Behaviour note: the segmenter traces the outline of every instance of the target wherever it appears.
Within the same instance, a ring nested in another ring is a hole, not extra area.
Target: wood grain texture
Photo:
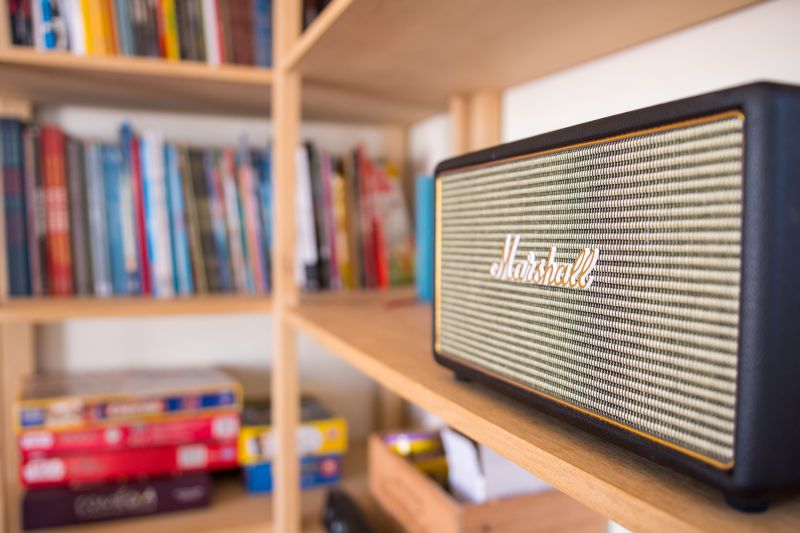
[[[0,0],[0,51],[9,47],[12,43],[8,7],[8,0]]]
[[[299,41],[289,56],[308,80],[349,87],[403,102],[435,106],[444,112],[449,96],[456,93],[472,93],[487,87],[505,88],[664,35],[753,3],[758,0],[653,0],[644,2],[637,0],[505,0],[501,2],[480,0],[408,0],[395,2],[372,0],[334,0]]]
[[[481,443],[485,444],[585,505],[630,529],[640,531],[796,531],[800,518],[800,497],[776,502],[766,514],[751,515],[729,510],[718,492],[666,469],[479,385],[455,382],[452,373],[434,363],[431,351],[431,308],[425,304],[408,304],[412,290],[377,292],[356,292],[309,297],[290,315],[293,324],[362,372]]]
[[[273,307],[271,297],[263,296],[233,295],[199,295],[188,297],[180,297],[169,299],[159,299],[147,297],[126,297],[104,298],[85,297],[55,298],[42,297],[32,298],[13,298],[0,305],[0,320],[27,321],[33,323],[50,323],[73,319],[88,318],[151,317],[177,315],[197,315],[243,313],[269,313]]]

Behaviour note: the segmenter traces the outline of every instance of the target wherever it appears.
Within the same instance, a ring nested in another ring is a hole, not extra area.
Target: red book
[[[106,482],[140,478],[147,476],[165,476],[188,472],[213,471],[237,467],[237,444],[235,440],[221,443],[197,443],[174,446],[147,447],[105,451],[88,454],[68,454],[23,460],[20,465],[20,478],[23,485],[28,488],[63,486],[73,484]]]
[[[45,213],[47,269],[50,295],[67,296],[73,294],[71,244],[70,246],[69,219],[63,132],[54,126],[42,126],[41,131],[41,146]]]
[[[139,138],[134,135],[131,139],[130,153],[132,184],[134,199],[134,205],[136,221],[136,230],[140,284],[142,294],[151,294],[151,280],[147,255],[147,238],[145,222],[143,182],[142,177],[140,153],[140,145]]]
[[[372,165],[367,156],[363,147],[358,147],[357,152],[357,167],[359,187],[359,202],[361,213],[361,223],[363,258],[363,267],[365,275],[366,287],[377,287],[377,270],[374,234],[376,227],[375,223],[373,182],[374,178]]]
[[[133,422],[103,426],[90,427],[85,429],[60,431],[42,430],[26,431],[18,435],[18,447],[25,460],[37,458],[77,453],[92,453],[131,448],[150,447],[216,441],[229,441],[237,438],[240,425],[240,417],[238,413],[221,413],[216,415],[187,418],[159,422],[139,423]]]
[[[155,13],[157,33],[158,48],[160,57],[165,58],[167,57],[166,32],[166,28],[164,22],[163,0],[155,0]]]
[[[228,53],[226,46],[225,30],[224,23],[225,25],[223,9],[227,9],[227,7],[222,5],[224,0],[216,0],[217,6],[217,15],[216,19],[217,33],[217,37],[219,45],[219,52],[220,64],[224,64],[228,62],[226,59],[226,55]]]

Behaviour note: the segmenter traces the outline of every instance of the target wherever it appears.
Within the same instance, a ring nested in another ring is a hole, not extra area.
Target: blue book
[[[180,171],[178,148],[174,145],[168,143],[165,147],[165,164],[167,184],[167,193],[173,263],[173,274],[176,292],[180,294],[188,295],[193,293],[193,283],[189,244],[186,224],[185,201],[181,184],[183,180]]]
[[[84,147],[86,154],[86,171],[85,175],[87,195],[87,202],[89,210],[89,236],[94,294],[98,296],[108,296],[112,294],[111,277],[107,227],[107,216],[103,166],[100,149],[96,144],[89,142]]]
[[[27,296],[31,294],[27,241],[26,202],[24,191],[23,164],[22,125],[18,120],[2,119],[0,123],[0,145],[2,149],[0,156],[3,187],[6,231],[6,246],[9,290],[10,296]],[[29,199],[29,208],[33,208],[33,199]]]
[[[142,135],[140,144],[146,235],[147,258],[151,275],[153,295],[159,297],[169,297],[175,294],[170,224],[168,210],[167,178],[164,163],[164,141],[159,133],[151,132]]]
[[[121,163],[119,169],[120,204],[124,254],[125,258],[125,267],[127,275],[130,294],[139,294],[141,290],[138,250],[137,222],[136,217],[136,198],[132,168],[133,154],[132,155],[134,133],[129,123],[124,123],[120,130],[120,147]]]
[[[271,0],[253,0],[252,4],[253,10],[253,18],[252,16],[255,53],[255,64],[264,67],[272,67],[272,4]]]
[[[338,454],[316,456],[307,456],[300,459],[300,483],[302,489],[307,489],[334,484],[341,479],[342,463],[342,456]],[[274,485],[271,462],[266,462],[253,465],[246,465],[242,468],[244,475],[246,491],[250,493],[262,494],[271,493]]]
[[[434,259],[435,189],[435,181],[431,175],[422,175],[416,178],[416,241],[417,245],[416,262],[416,277],[417,295],[420,300],[426,302],[431,302],[433,297]]]
[[[129,7],[130,0],[114,0],[115,4],[116,26],[119,46],[121,54],[129,56],[135,55],[135,50],[133,30],[130,16]]]
[[[123,241],[123,230],[120,200],[120,172],[121,158],[120,151],[117,146],[103,145],[101,151],[107,222],[107,234],[111,271],[111,282],[113,293],[117,295],[129,295],[129,282],[125,264],[125,255]]]
[[[273,238],[272,209],[272,189],[271,166],[271,149],[267,148],[263,153],[260,163],[260,170],[258,178],[258,195],[262,227],[261,235],[263,243],[265,287],[269,290],[271,283],[271,254]]]
[[[229,292],[234,290],[234,285],[230,252],[226,227],[221,187],[219,180],[217,162],[214,152],[209,149],[204,151],[204,166],[206,182],[207,199],[211,218],[211,222],[214,245],[219,267],[220,284],[223,291]]]

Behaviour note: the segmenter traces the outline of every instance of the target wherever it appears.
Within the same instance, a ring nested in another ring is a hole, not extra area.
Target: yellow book
[[[101,8],[100,0],[80,0],[82,15],[84,18],[84,29],[86,36],[86,50],[88,55],[105,55],[105,41],[103,37],[102,27]]]
[[[337,454],[343,454],[347,451],[348,433],[347,423],[343,418],[335,417],[315,398],[303,397],[301,401],[301,421],[296,434],[298,453],[301,457]],[[269,462],[273,459],[275,445],[270,420],[270,402],[246,402],[242,414],[242,426],[240,430],[238,442],[238,457],[240,465],[251,465]]]
[[[176,60],[180,60],[180,53],[175,5],[174,0],[161,0],[161,11],[162,23],[164,30],[164,35],[165,55],[167,59]]]
[[[114,19],[114,13],[111,0],[100,0],[100,11],[102,34],[106,54],[113,55],[117,54],[116,35],[116,31]]]

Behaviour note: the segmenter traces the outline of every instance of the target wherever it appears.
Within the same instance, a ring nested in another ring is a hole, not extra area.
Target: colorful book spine
[[[163,29],[163,42],[164,54],[167,59],[174,60],[181,59],[178,36],[178,26],[176,17],[175,0],[160,0],[160,8],[161,22]]]
[[[415,189],[416,193],[415,203],[416,217],[416,280],[417,296],[420,301],[431,302],[433,298],[434,266],[434,236],[435,214],[435,182],[432,176],[428,175],[417,176]]]
[[[296,430],[296,437],[297,449],[299,456],[341,455],[347,451],[348,441],[347,422],[341,418],[328,418],[330,419],[302,421]],[[253,426],[244,424],[241,429],[238,438],[238,456],[240,465],[253,465],[273,461],[276,451],[274,447],[275,439],[270,425],[257,425]]]
[[[118,44],[116,32],[116,25],[114,5],[113,0],[101,0],[102,29],[107,53],[111,55],[116,55],[118,52]]]
[[[164,164],[164,142],[162,136],[158,133],[151,132],[143,135],[141,141],[141,159],[143,174],[148,260],[152,284],[152,294],[157,297],[169,297],[174,295],[173,275],[172,268],[173,263],[171,250],[169,220],[167,212],[167,199],[166,180]]]
[[[219,169],[215,155],[212,150],[205,150],[204,159],[207,199],[214,245],[214,251],[218,267],[219,285],[222,291],[229,292],[233,290],[234,284],[230,258],[230,252],[225,221],[225,212],[222,188]]]
[[[32,16],[34,27],[34,41],[37,49],[49,51],[57,50],[64,51],[69,49],[69,45],[67,35],[67,23],[62,13],[60,12],[57,0],[31,0],[33,3],[33,9]]]
[[[87,220],[88,205],[86,199],[86,191],[83,177],[86,171],[83,146],[80,142],[74,139],[68,139],[66,155],[68,175],[69,208],[73,265],[73,274],[74,290],[77,295],[91,295],[91,261],[89,247],[89,238]]]
[[[31,4],[31,0],[8,0],[9,23],[10,25],[12,42],[14,45],[33,46],[34,42],[32,22]]]
[[[23,529],[31,530],[126,518],[130,518],[207,507],[210,503],[212,485],[210,476],[206,473],[194,473],[185,475],[143,480],[131,481],[120,484],[114,483],[81,487],[62,487],[27,491],[22,500],[22,515]]]
[[[336,243],[336,225],[334,217],[333,196],[332,190],[333,170],[331,155],[324,151],[320,153],[321,177],[321,184],[323,208],[323,215],[324,219],[323,230],[326,234],[325,244],[328,250],[328,259],[327,263],[329,271],[329,287],[333,289],[339,289],[343,286],[339,268]]]
[[[199,442],[220,441],[229,441],[239,436],[240,420],[238,412],[228,412],[211,416],[191,417],[152,423],[131,422],[105,427],[96,427],[66,431],[56,431],[42,430],[26,431],[18,435],[18,446],[23,458],[34,458],[43,454],[60,455],[70,453],[91,453],[132,448],[177,445]]]
[[[167,186],[168,209],[170,226],[170,239],[173,262],[174,284],[179,294],[190,295],[193,291],[193,282],[189,240],[186,224],[186,216],[178,148],[168,143],[165,148],[165,162]]]
[[[39,140],[38,128],[34,126],[25,127],[23,134],[25,195],[26,203],[26,222],[28,261],[29,274],[32,296],[43,296],[46,292],[43,273],[43,253],[45,248],[40,244],[46,240],[46,228],[41,179],[40,175]]]
[[[152,286],[149,265],[147,258],[147,248],[146,225],[144,206],[144,187],[142,174],[140,138],[132,134],[129,147],[131,162],[131,168],[135,214],[137,259],[139,267],[139,285],[141,293],[147,295],[152,294]]]
[[[272,66],[272,4],[271,0],[252,0],[253,10],[253,35],[255,64],[267,68]]]
[[[307,489],[334,484],[341,479],[342,465],[342,455],[330,455],[328,456],[311,456],[302,458],[300,462],[300,484],[302,489]],[[246,490],[251,493],[258,494],[272,493],[274,482],[272,470],[272,463],[262,463],[255,465],[251,465],[243,467]]]
[[[257,201],[258,191],[253,168],[248,151],[245,145],[239,152],[238,178],[239,192],[245,239],[245,250],[251,276],[249,281],[252,285],[252,289],[260,293],[266,292],[264,266],[262,230]]]
[[[238,385],[230,385],[203,391],[176,394],[162,397],[154,396],[111,398],[82,397],[81,402],[71,402],[58,398],[47,400],[29,400],[18,402],[16,423],[18,432],[38,429],[61,430],[70,430],[84,427],[88,424],[115,424],[133,421],[163,421],[174,417],[195,414],[213,413],[241,408],[241,391]]]
[[[265,150],[261,159],[260,172],[258,178],[258,191],[259,209],[263,231],[262,231],[264,266],[264,280],[265,290],[268,291],[271,286],[271,258],[273,237],[272,236],[273,227],[272,204],[271,150]]]
[[[72,264],[65,164],[64,159],[64,137],[60,130],[52,126],[44,126],[41,130],[41,138],[43,165],[43,176],[47,233],[47,268],[50,294],[56,296],[67,296],[73,294],[72,273]]]
[[[107,222],[107,237],[108,241],[112,290],[114,295],[128,295],[130,287],[128,275],[126,270],[121,206],[119,170],[121,163],[120,151],[117,146],[106,145],[101,147],[102,170],[105,198]]]
[[[203,472],[237,468],[236,446],[235,442],[220,443],[211,442],[169,446],[135,448],[98,452],[89,455],[73,454],[28,459],[20,462],[20,478],[25,488],[54,487],[72,484],[109,482],[124,478],[136,478],[146,476],[165,476],[191,472]]]
[[[108,240],[108,220],[102,154],[99,146],[88,141],[84,146],[87,171],[85,177],[86,182],[87,200],[89,208],[89,232],[91,244],[90,248],[93,279],[93,291],[96,296],[104,297],[112,295],[111,268]]]
[[[6,232],[6,246],[9,292],[13,296],[26,296],[32,294],[29,273],[29,262],[24,171],[23,167],[24,159],[22,124],[15,120],[1,119],[0,124],[0,142],[2,146],[2,170]]]
[[[189,151],[185,149],[180,149],[180,173],[182,181],[185,205],[187,230],[189,241],[193,287],[197,293],[203,294],[208,292],[208,284],[204,262],[199,214],[192,173]]]
[[[247,283],[248,275],[243,246],[241,220],[235,177],[235,158],[232,150],[226,149],[222,153],[219,166],[219,183],[216,187],[220,190],[224,211],[225,225],[228,231],[228,239],[231,261],[231,269],[233,274],[234,288],[240,292],[247,292]]]
[[[121,126],[119,139],[120,145],[119,188],[120,194],[120,218],[122,226],[122,242],[124,258],[124,264],[129,294],[141,294],[141,281],[138,242],[138,214],[137,210],[138,194],[138,185],[135,181],[134,172],[134,156],[133,152],[134,146],[133,140],[134,136],[131,126],[126,123]]]

